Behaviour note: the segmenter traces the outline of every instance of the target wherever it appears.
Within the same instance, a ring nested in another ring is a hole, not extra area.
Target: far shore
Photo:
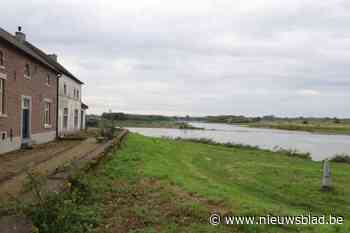
[[[316,124],[312,123],[310,124],[292,123],[288,123],[282,122],[280,123],[254,123],[242,125],[241,126],[249,127],[254,128],[261,128],[276,129],[294,131],[301,131],[305,132],[322,134],[331,135],[350,135],[350,125],[348,124]]]

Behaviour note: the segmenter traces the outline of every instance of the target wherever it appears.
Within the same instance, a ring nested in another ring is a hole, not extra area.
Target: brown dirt
[[[49,143],[38,146],[31,150],[21,150],[8,153],[0,156],[0,182],[8,179],[39,163],[43,162],[55,156],[60,153],[64,152],[64,151],[73,147],[80,143],[82,141],[55,141]]]
[[[150,227],[156,229],[156,232],[163,232],[169,225],[174,224],[181,226],[181,232],[191,232],[191,224],[209,224],[208,219],[211,213],[215,213],[227,214],[231,211],[222,203],[214,202],[198,196],[185,192],[176,186],[164,184],[156,180],[148,179],[144,179],[135,185],[131,185],[126,182],[120,181],[116,181],[113,186],[117,191],[110,192],[106,202],[107,204],[105,215],[105,221],[97,231],[101,233],[117,233],[138,232],[146,229]],[[230,226],[227,232],[241,232],[236,227]],[[202,209],[197,209],[190,206],[197,205],[204,207]]]
[[[30,169],[42,174],[52,174],[56,169],[82,157],[98,148],[104,144],[97,144],[94,138],[90,138],[83,141],[72,140],[74,141],[59,141],[43,145],[32,150],[15,152],[1,156],[2,162],[0,162],[0,170],[2,169],[7,170],[2,177],[3,179],[0,183],[0,200],[6,200],[10,197],[17,196],[23,192],[23,186],[26,182],[27,176],[26,171]]]
[[[9,217],[4,217],[0,219],[0,232],[3,233],[29,233],[36,232],[36,229],[28,219],[24,217],[18,216],[7,216]]]

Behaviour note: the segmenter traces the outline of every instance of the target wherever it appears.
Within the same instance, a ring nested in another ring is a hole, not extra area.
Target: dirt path
[[[29,167],[31,167],[46,160],[48,160],[54,157],[58,154],[63,152],[81,143],[81,141],[57,141],[49,143],[38,146],[31,150],[21,150],[5,154],[0,156],[0,183],[22,172]]]
[[[27,176],[25,171],[29,168],[39,173],[50,174],[54,172],[57,168],[77,159],[81,158],[105,145],[103,144],[97,144],[95,138],[89,138],[83,141],[68,141],[61,144],[57,143],[49,144],[41,148],[35,149],[29,152],[23,151],[12,157],[11,154],[6,155],[0,159],[0,170],[3,170],[0,176],[0,200],[6,200],[12,196],[16,196],[22,192]]]

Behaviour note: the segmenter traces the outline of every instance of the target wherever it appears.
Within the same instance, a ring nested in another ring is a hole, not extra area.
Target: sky
[[[130,0],[126,1],[118,0],[105,1],[87,0],[68,0],[52,1],[36,0],[26,1],[12,0],[1,2],[0,26],[13,34],[20,24],[29,41],[48,53],[56,53],[60,62],[86,84],[83,89],[83,100],[89,107],[89,112],[98,114],[109,111],[152,114],[200,116],[226,114],[256,116],[266,115],[291,116],[309,116],[350,117],[350,0],[176,0]]]

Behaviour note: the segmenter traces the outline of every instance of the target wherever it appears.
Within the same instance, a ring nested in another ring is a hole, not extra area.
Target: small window
[[[25,76],[28,78],[30,78],[31,75],[30,66],[31,65],[27,64],[25,66]]]
[[[49,102],[45,102],[44,111],[44,122],[45,126],[50,126],[51,124],[51,103]]]
[[[79,115],[79,111],[76,109],[74,112],[74,128],[78,128],[78,120],[79,116],[77,115]]]
[[[77,98],[79,101],[80,95],[79,90],[77,90]]]
[[[0,66],[3,66],[1,67],[5,66],[4,58],[4,54],[3,51],[0,51]]]
[[[74,87],[73,92],[73,97],[76,98],[76,89]]]
[[[1,132],[1,140],[3,141],[7,139],[7,132]]]
[[[64,108],[63,117],[63,128],[66,129],[68,128],[68,108]]]
[[[51,84],[51,78],[49,74],[48,74],[46,79],[46,83],[49,87]]]
[[[5,113],[5,79],[1,79],[0,77],[0,115]]]
[[[67,86],[68,85],[64,84],[64,95],[67,96]]]

